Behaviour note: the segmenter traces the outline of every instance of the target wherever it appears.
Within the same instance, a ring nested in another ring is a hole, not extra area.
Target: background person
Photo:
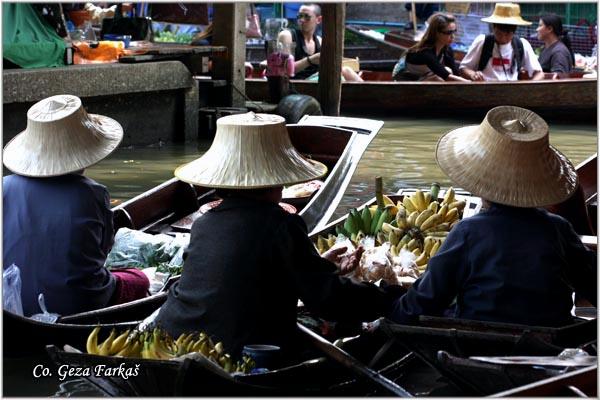
[[[499,81],[518,81],[520,71],[524,70],[532,80],[539,80],[544,78],[544,74],[536,56],[529,42],[523,38],[518,38],[514,34],[518,26],[526,26],[532,24],[522,19],[519,5],[511,3],[496,3],[494,12],[491,16],[480,20],[492,24],[493,34],[489,35],[482,34],[476,37],[462,61],[459,68],[463,77],[472,81],[494,80]]]
[[[318,254],[307,233],[307,228],[301,217],[284,211],[278,204],[282,197],[282,186],[319,178],[325,174],[326,168],[323,164],[303,158],[292,146],[282,116],[247,113],[220,118],[217,122],[217,132],[211,148],[200,158],[177,169],[174,174],[183,181],[216,188],[223,199],[222,203],[197,219],[192,226],[190,243],[181,278],[172,288],[155,321],[176,337],[183,332],[202,330],[223,343],[228,352],[236,358],[246,344],[271,344],[280,346],[285,353],[295,351],[296,314],[298,299],[312,312],[329,320],[357,322],[374,319],[390,311],[393,297],[372,284],[356,284],[336,274],[336,266]],[[344,271],[357,267],[361,251],[340,262]],[[328,255],[335,260],[341,251]]]
[[[391,318],[398,323],[415,323],[420,315],[442,315],[455,298],[454,316],[458,318],[555,327],[572,323],[573,290],[596,306],[597,286],[597,254],[586,249],[568,221],[539,207],[560,203],[573,195],[578,183],[577,172],[569,160],[549,144],[547,124],[536,114],[526,109],[502,105],[490,110],[481,124],[459,128],[445,134],[437,143],[436,159],[440,167],[456,185],[484,199],[487,209],[462,221],[453,228],[438,252],[429,261],[427,270],[395,305]]]
[[[571,47],[571,43],[567,31],[563,30],[562,22],[560,17],[554,14],[551,14],[540,17],[538,28],[536,30],[538,38],[544,42],[544,47],[539,57],[539,61],[544,72],[552,72],[567,73],[572,71],[575,59]]]
[[[4,146],[3,165],[16,174],[3,177],[3,263],[5,269],[14,263],[21,271],[23,309],[25,317],[42,312],[38,304],[38,295],[43,292],[47,311],[64,315],[96,309],[146,296],[150,282],[142,272],[134,269],[110,273],[103,265],[113,242],[113,223],[109,195],[105,187],[82,175],[84,169],[100,161],[116,149],[123,137],[123,130],[119,123],[108,117],[86,113],[79,98],[69,95],[59,95],[44,99],[32,106],[27,113],[27,128]]]
[[[453,51],[450,47],[457,29],[456,23],[453,16],[441,13],[435,13],[428,20],[428,27],[421,40],[416,44],[408,49],[405,59],[405,65],[403,69],[393,74],[394,80],[426,80],[445,81],[449,80],[466,82],[469,81],[459,76],[460,74],[458,67],[454,59]]]
[[[305,4],[300,7],[297,17],[297,21],[299,25],[299,29],[287,29],[280,32],[278,36],[278,41],[289,47],[293,42],[295,46],[295,79],[306,79],[317,80],[320,61],[321,41],[321,37],[316,34],[317,26],[322,23],[321,9],[319,5],[315,4]],[[342,77],[347,81],[363,81],[361,77],[349,67],[343,65],[342,70]]]

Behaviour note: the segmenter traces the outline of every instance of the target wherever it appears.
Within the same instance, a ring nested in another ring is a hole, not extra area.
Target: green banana
[[[376,229],[379,222],[379,220],[383,212],[383,210],[379,208],[377,208],[373,216],[372,215],[372,220],[370,229],[370,233],[374,235],[376,235],[378,231],[377,229]]]
[[[369,235],[372,233],[371,230],[371,224],[372,220],[371,213],[368,207],[366,206],[365,206],[362,211],[361,220],[362,218],[362,223],[365,234]]]

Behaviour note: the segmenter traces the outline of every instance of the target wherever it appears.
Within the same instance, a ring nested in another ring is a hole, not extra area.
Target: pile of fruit
[[[440,188],[438,184],[433,184],[430,191],[426,192],[417,189],[415,193],[402,199],[395,204],[389,197],[383,195],[374,206],[351,210],[343,224],[336,226],[336,235],[331,234],[326,238],[318,235],[316,246],[320,255],[345,238],[350,239],[355,246],[361,244],[366,248],[358,270],[353,276],[362,280],[373,281],[384,278],[395,283],[393,275],[400,276],[409,275],[415,278],[419,276],[425,271],[429,259],[436,254],[451,229],[459,222],[466,202],[456,199],[454,188],[449,188],[441,201],[437,198]],[[412,268],[407,268],[406,257],[400,257],[404,251],[414,254],[409,259]],[[372,259],[374,254],[378,254],[376,265],[377,272],[373,274]],[[372,245],[368,245],[370,237]]]
[[[234,363],[230,355],[226,353],[221,342],[214,344],[210,337],[203,332],[182,333],[176,341],[166,332],[159,328],[141,332],[128,330],[120,334],[113,329],[105,340],[99,345],[98,336],[101,327],[96,327],[88,337],[86,347],[87,353],[96,355],[165,360],[196,352],[201,354],[221,367],[228,373],[238,372],[249,373],[254,367],[254,360],[244,355],[242,360]]]

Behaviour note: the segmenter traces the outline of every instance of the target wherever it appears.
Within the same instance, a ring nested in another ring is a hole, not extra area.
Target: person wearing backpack
[[[511,3],[496,3],[494,12],[491,16],[480,20],[492,24],[493,34],[487,35],[482,34],[476,37],[461,63],[459,68],[463,77],[472,81],[486,81],[490,80],[505,81],[517,81],[521,71],[525,71],[530,79],[539,80],[545,78],[542,68],[530,44],[526,39],[515,36],[516,27],[531,25],[531,22],[526,21],[521,17],[519,5]]]

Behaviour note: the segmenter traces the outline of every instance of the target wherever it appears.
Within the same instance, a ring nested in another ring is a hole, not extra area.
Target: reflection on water
[[[387,119],[382,130],[366,151],[337,210],[335,217],[345,213],[349,207],[357,206],[374,196],[374,177],[383,176],[385,192],[393,192],[406,187],[429,187],[434,180],[447,187],[450,183],[435,162],[434,153],[436,143],[441,134],[465,124],[478,124],[481,120],[403,119]],[[172,177],[175,167],[199,157],[211,144],[206,141],[199,146],[170,145],[159,148],[151,147],[119,149],[109,157],[86,171],[87,175],[108,187],[113,199],[125,200],[153,187]],[[5,364],[4,375],[4,395],[37,395],[48,396],[54,394],[58,396],[101,396],[88,384],[79,380],[65,381],[59,387],[58,382],[45,382],[31,379],[32,362],[39,363],[28,359],[26,365]],[[551,125],[551,143],[561,151],[576,165],[597,150],[597,126],[581,126]]]
[[[478,124],[480,120],[423,119],[394,118],[385,120],[385,125],[364,154],[335,215],[341,215],[349,208],[362,203],[374,196],[374,178],[379,175],[383,177],[385,191],[392,192],[408,187],[423,187],[428,188],[433,181],[440,182],[442,186],[447,186],[451,183],[435,163],[434,154],[437,141],[442,134],[457,127],[469,124]],[[198,146],[171,145],[160,148],[150,147],[118,150],[107,159],[87,170],[86,174],[96,180],[108,186],[113,199],[126,200],[172,177],[175,167],[198,157],[211,145],[205,141]],[[577,164],[595,152],[597,148],[597,127],[590,125],[581,125],[573,126],[552,124],[550,137],[551,143]]]

